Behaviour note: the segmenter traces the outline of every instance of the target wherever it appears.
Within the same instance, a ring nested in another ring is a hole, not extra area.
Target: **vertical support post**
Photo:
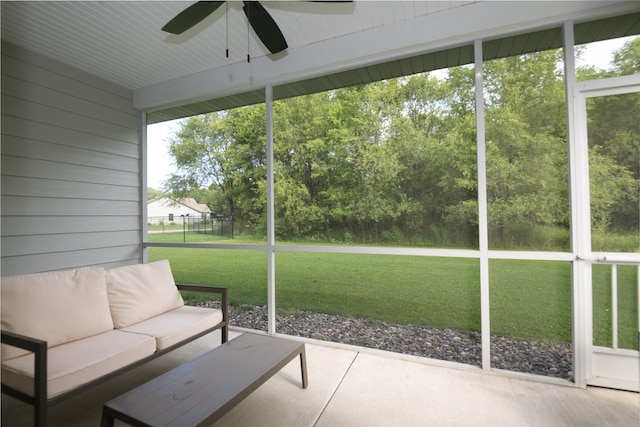
[[[570,206],[571,224],[571,248],[574,259],[572,264],[573,336],[574,380],[577,386],[585,388],[587,384],[587,380],[590,376],[592,328],[591,266],[585,258],[590,254],[591,235],[589,213],[580,207],[589,206],[587,158],[586,135],[582,136],[578,126],[586,128],[586,124],[580,124],[576,107],[576,79],[573,22],[567,21],[563,25],[566,105],[569,170]],[[586,140],[582,147],[582,139]]]
[[[273,129],[273,91],[271,85],[266,85],[265,90],[266,114],[266,135],[267,187],[267,272],[268,276],[267,281],[268,334],[275,334],[276,330],[275,271],[275,257],[274,246],[275,242],[274,209],[274,170]]]
[[[48,406],[47,402],[48,396],[48,376],[47,359],[48,355],[46,342],[39,342],[34,349],[34,425],[39,426],[47,426],[48,410]]]
[[[301,373],[302,379],[302,388],[304,389],[308,388],[308,375],[307,371],[306,354],[306,349],[304,344],[302,344],[302,348],[300,354]]]
[[[141,263],[148,263],[148,249],[144,244],[148,239],[148,234],[147,217],[148,213],[147,194],[147,173],[148,169],[147,158],[148,149],[147,140],[147,122],[146,113],[142,111],[141,116],[140,166],[140,197],[141,202],[140,231],[141,253]]]
[[[221,306],[223,314],[223,320],[225,324],[221,331],[221,343],[223,344],[228,341],[229,321],[230,323],[228,309],[229,305],[228,300],[228,289],[224,288],[221,293]]]
[[[474,40],[475,71],[475,94],[477,141],[478,197],[478,215],[480,262],[480,288],[482,368],[487,370],[491,368],[491,360],[490,309],[489,274],[488,241],[488,219],[487,215],[486,172],[485,120],[484,109],[483,82],[483,57],[482,40]]]

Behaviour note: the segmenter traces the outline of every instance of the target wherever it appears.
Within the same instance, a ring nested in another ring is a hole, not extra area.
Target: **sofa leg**
[[[48,392],[47,377],[48,379],[47,352],[47,343],[43,341],[44,342],[39,343],[34,352],[34,399],[33,403],[34,407],[34,425],[37,427],[46,427],[47,423],[48,401],[47,403]]]
[[[34,427],[47,427],[47,407],[46,403],[39,402],[35,401],[34,404]]]
[[[223,326],[221,330],[221,336],[222,334],[221,340],[222,344],[226,343],[228,340],[228,326]]]

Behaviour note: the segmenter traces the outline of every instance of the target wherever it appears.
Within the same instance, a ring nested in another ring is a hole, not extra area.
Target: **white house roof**
[[[170,199],[172,198],[164,198],[147,201],[149,206],[153,205],[165,207],[171,207],[178,208],[182,207],[198,213],[205,214],[211,213],[211,211],[207,205],[198,203],[194,198]]]
[[[196,199],[190,198],[184,198],[182,199],[178,199],[178,202],[200,213],[209,213],[211,212],[208,206],[204,204],[197,203]]]

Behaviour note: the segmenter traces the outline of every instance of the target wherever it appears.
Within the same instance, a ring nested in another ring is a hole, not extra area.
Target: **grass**
[[[147,227],[148,231],[154,231],[158,232],[167,231],[178,231],[176,230],[182,231],[184,226],[180,223],[170,222],[171,223],[153,224],[148,224]]]
[[[479,265],[476,259],[431,258],[384,255],[285,253],[277,253],[276,258],[277,305],[282,308],[301,308],[315,311],[340,313],[397,323],[407,323],[461,329],[478,330],[480,318],[479,303]]]
[[[180,229],[180,232],[170,232],[150,234],[149,237],[149,242],[172,243],[201,243],[250,244],[254,243],[261,244],[265,244],[266,240],[261,240],[241,235],[231,239],[227,236],[214,235],[194,232],[189,232],[183,233]]]
[[[480,296],[479,263],[476,259],[430,257],[294,252],[277,252],[276,257],[276,298],[279,309],[299,309],[356,316],[395,323],[404,323],[473,331],[480,331]],[[572,338],[571,264],[567,262],[547,261],[491,260],[489,269],[491,331],[501,335],[570,342]],[[261,251],[151,247],[148,252],[150,260],[166,258],[170,261],[177,282],[228,286],[231,304],[267,304],[267,254]],[[637,348],[636,276],[633,268],[619,268],[620,346],[624,348]],[[610,274],[604,265],[602,270],[594,268],[594,339],[598,345],[607,345],[611,340],[610,306]],[[265,243],[250,239],[227,240],[222,237],[187,233],[187,242],[250,243]],[[182,242],[182,233],[153,234],[153,241]]]
[[[629,265],[619,265],[617,269],[618,295],[618,327],[619,331],[618,338],[619,348],[638,349],[637,333],[638,329],[638,317],[637,313],[638,287],[637,267]],[[594,344],[601,346],[612,346],[611,279],[612,269],[610,265],[593,265],[593,305],[594,327]]]
[[[200,249],[182,248],[149,248],[149,260],[166,259],[170,260],[172,271],[176,281],[181,283],[224,286],[229,287],[230,300],[232,304],[246,303],[257,304],[266,304],[267,300],[266,289],[267,266],[266,253],[260,251]],[[194,296],[186,294],[190,297]]]
[[[640,252],[640,243],[638,230],[629,230],[632,232],[626,233],[605,232],[594,230],[592,234],[592,247],[593,251],[626,252]]]
[[[491,331],[500,334],[563,341],[571,341],[572,335],[571,264],[567,262],[548,261],[490,260],[489,272],[491,316]]]

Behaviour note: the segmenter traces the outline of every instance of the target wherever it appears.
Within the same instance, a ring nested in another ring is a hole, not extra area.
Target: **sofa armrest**
[[[1,342],[8,345],[24,349],[35,353],[40,352],[46,352],[47,346],[47,342],[45,341],[8,331],[0,331]]]
[[[222,343],[226,342],[228,339],[228,328],[229,322],[228,311],[229,313],[228,304],[228,287],[198,285],[186,284],[176,284],[178,290],[193,292],[216,293],[221,295],[221,311],[222,309],[224,327],[222,329]]]
[[[7,331],[0,331],[0,338],[2,343],[8,345],[24,349],[34,353],[34,389],[33,401],[24,395],[19,397],[34,404],[35,412],[35,425],[46,425],[47,391],[47,342],[45,341]],[[2,387],[3,391],[14,395],[22,393],[16,391],[12,392],[6,389],[4,385]]]

